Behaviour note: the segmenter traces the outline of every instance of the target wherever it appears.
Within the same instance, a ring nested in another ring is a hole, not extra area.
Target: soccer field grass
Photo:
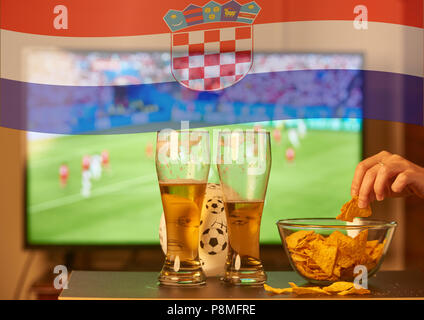
[[[156,133],[142,133],[144,134],[62,136],[52,139],[29,141],[27,202],[28,240],[29,244],[94,244],[159,244],[158,231],[162,208],[153,157],[148,157],[145,151],[148,144],[155,145]],[[277,219],[300,217],[336,217],[342,204],[349,199],[350,185],[355,167],[360,158],[360,134],[355,132],[331,131],[309,131],[296,152],[295,160],[290,163],[285,160],[285,152],[289,144],[286,133],[283,132],[281,144],[272,141],[272,166],[261,226],[261,243],[280,243],[279,237],[275,223]],[[110,158],[110,171],[103,171],[101,179],[92,181],[92,189],[90,198],[85,198],[80,194],[81,186],[81,160],[84,155],[100,154],[103,149],[109,150]],[[67,163],[70,173],[66,188],[61,188],[59,182],[59,167],[62,163]],[[216,172],[210,179],[216,181]]]

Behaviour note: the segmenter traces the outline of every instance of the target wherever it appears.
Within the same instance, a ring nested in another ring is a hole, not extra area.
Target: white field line
[[[89,199],[102,195],[119,191],[123,188],[139,184],[143,184],[157,180],[156,175],[150,175],[147,175],[130,179],[98,188],[94,188]],[[47,210],[53,208],[71,204],[85,199],[80,193],[68,196],[44,202],[34,205],[29,208],[29,212],[32,214]]]
[[[62,162],[67,162],[72,159],[67,158],[60,154],[56,155],[57,156],[44,157],[41,159],[33,159],[38,156],[34,156],[30,149],[31,141],[28,141],[28,157],[30,165],[29,168],[37,168],[45,166],[49,166],[53,164],[59,164]],[[81,139],[84,143],[77,153],[72,153],[77,155],[77,157],[81,157],[85,154],[93,154],[92,149],[96,150],[96,148],[102,150],[98,148],[99,141],[93,141],[90,143],[83,141],[84,137],[83,135]],[[131,140],[120,139],[124,141],[118,143],[120,147],[121,147],[135,143]],[[109,135],[104,135],[105,137]],[[39,152],[42,153],[42,151]]]

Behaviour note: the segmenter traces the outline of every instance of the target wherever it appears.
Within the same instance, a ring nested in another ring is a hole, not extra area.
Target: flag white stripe
[[[379,22],[368,22],[368,30],[358,30],[354,28],[352,21],[302,21],[298,22],[270,23],[254,25],[254,49],[256,53],[265,52],[362,53],[365,59],[364,70],[369,70],[389,72],[418,76],[423,76],[424,31],[420,28]],[[1,30],[1,78],[29,82],[31,75],[27,68],[29,56],[36,50],[44,50],[50,52],[62,53],[67,50],[121,52],[144,52],[150,51],[169,53],[171,44],[171,33],[162,34],[126,37],[57,37],[28,34],[5,30]],[[39,83],[57,85],[75,85],[65,77],[56,77],[51,79],[44,79],[34,82]],[[148,79],[143,83],[151,83],[155,80]],[[60,74],[60,67],[55,72]]]

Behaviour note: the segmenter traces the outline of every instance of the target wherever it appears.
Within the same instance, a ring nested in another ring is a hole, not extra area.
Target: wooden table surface
[[[73,271],[69,280],[68,289],[63,290],[59,298],[63,300],[88,299],[181,299],[300,299],[292,294],[284,295],[270,295],[261,287],[235,287],[224,284],[217,278],[207,278],[207,284],[199,287],[183,288],[167,287],[159,286],[157,280],[158,272],[113,272],[91,271]],[[416,271],[381,271],[370,279],[368,284],[372,295],[360,296],[318,296],[322,299],[424,299],[424,273]],[[293,271],[276,272],[267,272],[269,285],[280,288],[289,287],[288,282],[292,281],[298,285],[304,285],[308,283]],[[302,296],[299,298],[317,298],[313,296]]]

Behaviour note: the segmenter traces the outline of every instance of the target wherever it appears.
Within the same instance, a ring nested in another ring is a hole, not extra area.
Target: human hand
[[[360,162],[356,168],[351,187],[351,196],[359,196],[358,205],[360,208],[364,208],[372,201],[376,200],[381,201],[388,197],[398,197],[412,195],[416,195],[424,198],[424,169],[400,156],[386,151],[383,151]]]

